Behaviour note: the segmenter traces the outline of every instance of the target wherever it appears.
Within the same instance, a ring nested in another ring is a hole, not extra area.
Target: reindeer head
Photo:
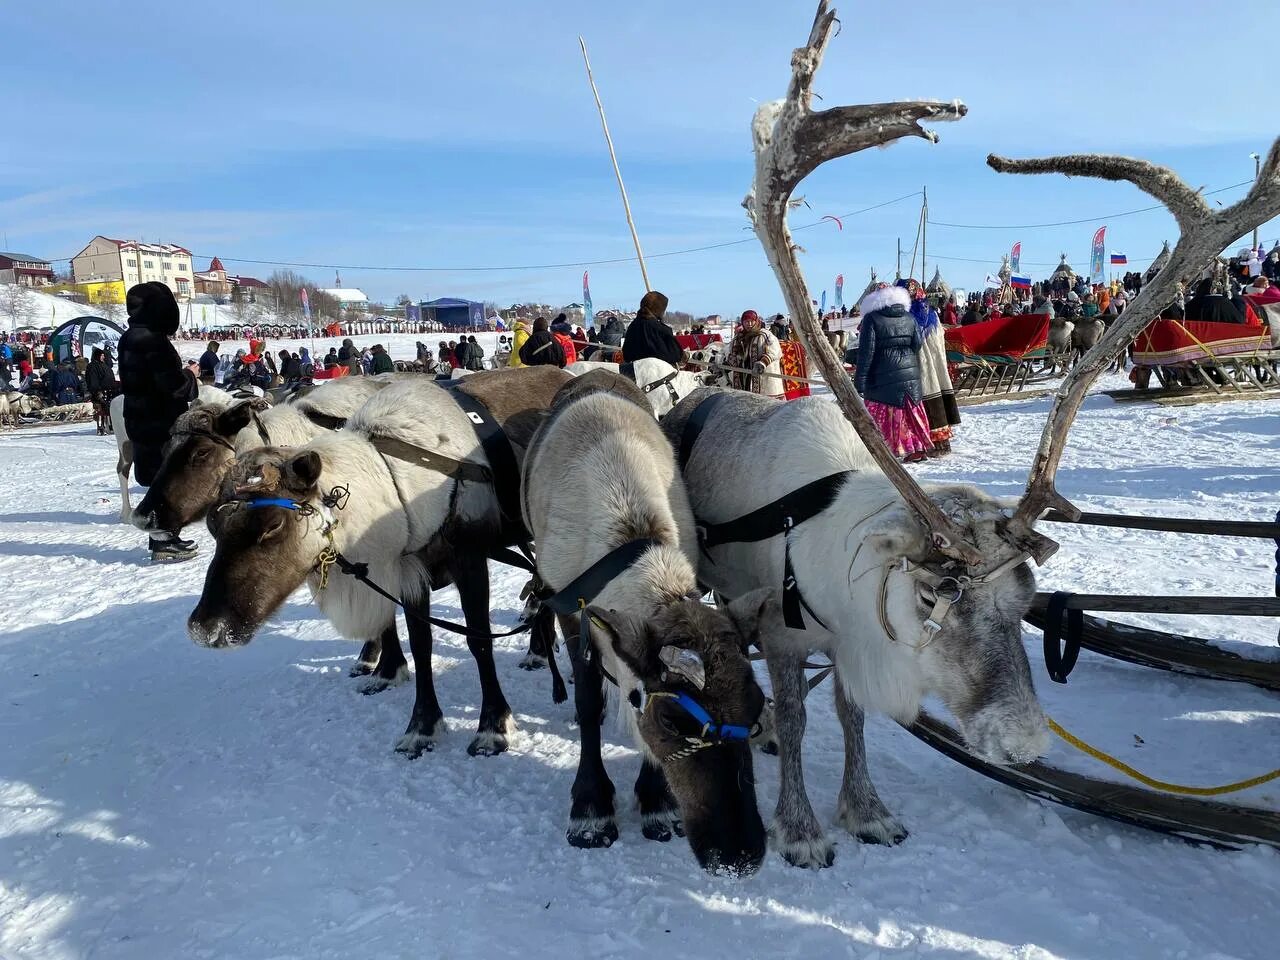
[[[882,709],[904,721],[912,720],[924,695],[936,692],[956,717],[967,742],[983,757],[995,763],[1028,762],[1044,753],[1047,736],[1022,639],[1021,621],[1035,597],[1035,580],[1024,558],[1017,556],[975,571],[933,550],[925,527],[900,506],[875,518],[849,568],[855,608],[876,615],[867,632],[879,626],[879,644],[864,653],[878,661],[844,679],[856,689],[855,699],[866,706]],[[967,486],[931,488],[930,499],[983,555],[1001,557],[1011,518],[998,502]]]
[[[756,732],[765,701],[745,652],[757,635],[769,592],[757,591],[719,610],[688,599],[672,603],[647,620],[589,607],[596,644],[607,644],[634,679],[619,677],[622,693],[635,712],[639,734],[652,758],[661,764],[678,805],[687,837],[700,864],[707,870],[751,874],[760,866],[766,850],[766,833],[757,809],[749,739]]]
[[[236,436],[253,422],[253,417],[267,406],[262,399],[250,399],[236,402],[225,408],[197,406],[178,418],[171,430],[157,475],[143,499],[134,510],[132,521],[139,529],[176,531],[201,518],[217,499],[224,472],[235,456],[234,442]]]
[[[322,504],[318,482],[323,466],[317,453],[268,447],[253,451],[232,464],[224,479],[218,501],[208,515],[208,526],[217,543],[199,602],[187,621],[190,637],[200,645],[217,647],[240,646],[250,642],[258,628],[312,572],[326,543],[326,529],[333,523],[327,507]]]

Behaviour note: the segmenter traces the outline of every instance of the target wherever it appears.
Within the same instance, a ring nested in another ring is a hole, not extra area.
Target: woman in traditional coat
[[[950,453],[953,428],[961,422],[946,359],[945,334],[936,311],[929,305],[923,290],[916,284],[908,287],[913,298],[910,311],[917,323],[923,342],[919,357],[923,402],[928,419],[933,450],[928,452],[930,457],[940,457]]]
[[[907,462],[923,461],[932,448],[928,418],[924,410],[920,357],[923,341],[918,325],[910,311],[911,297],[904,288],[887,286],[865,295],[859,306],[863,316],[856,365],[855,386],[892,452]]]

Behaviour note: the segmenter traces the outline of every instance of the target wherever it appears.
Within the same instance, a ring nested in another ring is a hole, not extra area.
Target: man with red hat
[[[739,327],[730,347],[728,365],[739,369],[731,374],[731,383],[735,387],[768,397],[783,397],[784,391],[781,370],[782,351],[779,341],[762,323],[757,311],[747,310],[741,316]]]

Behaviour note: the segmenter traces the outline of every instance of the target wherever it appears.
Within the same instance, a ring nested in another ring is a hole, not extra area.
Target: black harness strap
[[[627,542],[612,550],[563,588],[553,593],[546,591],[539,597],[540,601],[556,613],[563,615],[580,614],[579,631],[574,655],[586,662],[590,662],[592,649],[590,630],[590,619],[585,608],[611,581],[635,564],[643,554],[656,545],[656,541],[646,538]],[[618,681],[600,664],[601,673],[616,687]]]
[[[675,370],[658,380],[648,384],[640,384],[635,375],[634,363],[624,363],[619,365],[619,373],[638,385],[644,394],[648,394],[660,387],[666,386],[670,398],[673,405],[678,404],[681,398],[672,384],[679,371]]]
[[[257,411],[251,409],[251,417],[263,446],[271,446],[271,441],[270,436]]]
[[[784,622],[787,627],[798,630],[806,629],[802,610],[825,629],[829,629],[806,602],[799,587],[791,559],[790,532],[796,525],[820,514],[831,505],[850,472],[843,471],[814,481],[739,518],[698,528],[700,545],[711,563],[709,548],[730,542],[759,542],[780,534],[784,535],[784,560],[782,605]],[[698,404],[689,416],[682,434],[679,455],[681,471],[685,470],[701,432],[717,407],[730,393],[726,391],[712,394]]]
[[[398,599],[370,579],[368,575],[368,564],[351,561],[342,554],[338,552],[333,559],[341,572],[354,578],[365,585],[384,598],[403,610],[406,616],[472,639],[490,640],[503,638],[525,632],[532,628],[532,621],[521,624],[511,630],[494,633],[472,631],[466,625],[430,616],[424,616],[408,608]]]
[[[1083,629],[1083,611],[1078,609],[1068,609],[1067,605],[1073,595],[1065,590],[1052,593],[1047,606],[1043,631],[1043,649],[1048,674],[1054,682],[1065,684],[1077,661],[1081,647],[1081,637]],[[1064,646],[1062,642],[1064,621],[1066,629]]]
[[[309,410],[305,410],[301,412],[309,421],[323,429],[332,430],[338,430],[345,426],[347,419]]]
[[[502,515],[514,527],[523,531],[523,521],[519,503],[520,472],[516,457],[506,433],[485,405],[462,388],[452,393],[454,399],[466,414],[471,423],[489,464],[488,482],[492,482]]]
[[[463,461],[439,454],[395,438],[371,434],[368,439],[378,452],[386,456],[429,469],[458,480],[466,480],[483,483],[491,482],[491,474],[488,467],[471,461]]]

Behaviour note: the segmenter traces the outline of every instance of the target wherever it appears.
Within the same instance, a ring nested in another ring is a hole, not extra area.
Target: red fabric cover
[[[968,356],[998,356],[1018,359],[1031,352],[1047,347],[1050,318],[1047,314],[1027,314],[1008,317],[1003,317],[965,326],[950,327],[945,330],[945,339],[948,353],[959,353]]]
[[[1203,344],[1218,355],[1248,353],[1260,348],[1265,349],[1270,343],[1265,328],[1259,325],[1161,319],[1153,322],[1138,335],[1134,345],[1135,361],[1163,365],[1205,359]]]
[[[782,353],[780,367],[784,376],[808,377],[806,355],[802,346],[798,341],[786,340],[780,342]],[[811,395],[809,383],[795,380],[783,379],[784,399],[789,400]]]
[[[676,340],[681,349],[690,351],[702,349],[712,342],[722,342],[722,338],[720,334],[716,333],[695,335],[689,334],[676,334]]]

